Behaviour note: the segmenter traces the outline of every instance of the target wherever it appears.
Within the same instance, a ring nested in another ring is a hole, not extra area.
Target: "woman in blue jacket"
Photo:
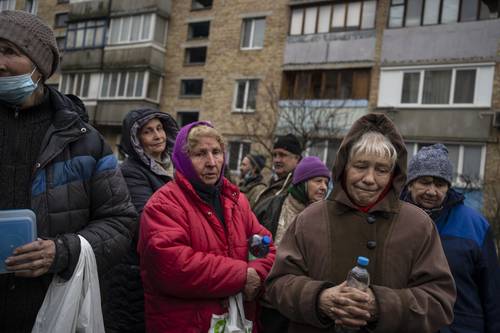
[[[448,327],[444,328],[439,332],[468,333],[489,333],[500,332],[500,269],[491,227],[483,216],[473,209],[464,205],[464,196],[451,188],[452,178],[452,165],[448,158],[447,148],[441,144],[436,144],[421,149],[412,159],[409,163],[407,185],[402,195],[402,199],[412,203],[425,210],[429,214],[436,224],[448,262],[456,284],[457,292],[457,297],[454,309],[454,322]]]

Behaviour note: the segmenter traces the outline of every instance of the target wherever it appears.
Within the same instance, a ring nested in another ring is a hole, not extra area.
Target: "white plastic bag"
[[[253,325],[252,321],[247,320],[245,316],[243,304],[243,297],[242,293],[238,293],[237,295],[229,297],[229,312],[225,314],[220,315],[212,314],[211,325],[208,333],[251,333],[252,331]]]
[[[81,244],[81,251],[77,265],[71,278],[67,282],[55,275],[48,289],[43,303],[39,311],[33,328],[31,333],[100,333],[104,332],[104,327],[101,306],[100,291],[95,256],[91,246],[85,238],[79,235]]]

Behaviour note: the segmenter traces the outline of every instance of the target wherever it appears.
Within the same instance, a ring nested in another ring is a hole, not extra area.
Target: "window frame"
[[[247,78],[241,79],[236,80],[235,85],[233,98],[233,102],[232,111],[236,113],[254,113],[257,108],[257,100],[259,87],[260,79],[256,78]],[[255,110],[248,107],[249,94],[251,82],[256,82],[257,88],[256,86],[255,101]],[[239,85],[241,82],[245,82],[244,94],[243,101],[243,108],[237,108],[237,101],[238,97]]]
[[[422,7],[420,11],[420,23],[417,25],[412,25],[408,26],[406,21],[407,17],[408,7],[408,2],[413,0],[391,0],[389,7],[389,13],[386,25],[386,27],[390,29],[399,28],[418,26],[425,26],[436,25],[465,22],[486,20],[491,19],[496,19],[500,17],[500,7],[496,17],[481,18],[481,0],[477,0],[475,19],[471,20],[464,20],[462,16],[463,14],[462,10],[464,9],[463,3],[469,0],[458,0],[458,13],[456,21],[447,22],[443,22],[444,7],[443,5],[445,0],[439,0],[439,10],[437,19],[436,23],[425,24],[425,13],[427,2],[431,0],[422,0]],[[403,7],[403,13],[402,24],[397,26],[391,26],[391,13],[392,9],[401,6]]]
[[[191,3],[190,10],[193,11],[199,11],[208,10],[212,9],[213,5],[213,0],[212,0],[210,5],[208,6],[207,6],[200,8],[194,8],[194,3],[198,1],[196,0],[192,0]]]
[[[208,20],[204,21],[188,22],[188,27],[187,40],[190,41],[205,40],[209,39],[210,35],[211,24],[211,20]],[[198,37],[192,37],[191,34],[192,36],[193,25],[199,24],[203,24],[201,23],[207,23],[208,25],[207,34],[206,36]]]
[[[204,78],[182,78],[180,81],[180,87],[179,98],[186,99],[202,98],[203,94],[205,82]],[[183,84],[188,81],[201,81],[201,90],[199,94],[188,94],[184,93],[185,89],[183,88]]]
[[[227,159],[228,161],[227,166],[229,170],[230,171],[236,173],[239,175],[239,170],[243,157],[251,151],[251,141],[245,140],[230,140],[229,142],[228,140]],[[231,145],[235,145],[233,144],[238,144],[238,156],[236,160],[236,168],[234,169],[231,168],[231,162],[233,161],[233,157],[231,153]],[[247,153],[244,152],[247,151]]]
[[[194,46],[192,47],[186,47],[184,50],[184,61],[183,65],[186,66],[201,66],[205,65],[207,61],[208,47],[206,46]],[[205,54],[204,56],[205,58],[203,62],[192,62],[188,61],[189,55],[189,51],[193,50],[195,49],[203,49],[205,50]]]
[[[0,12],[6,10],[15,10],[16,4],[16,0],[2,0],[4,1],[0,1]]]
[[[374,30],[376,25],[376,19],[378,8],[378,1],[368,0],[360,0],[352,2],[350,1],[344,0],[331,3],[325,3],[309,5],[301,5],[292,7],[290,13],[290,17],[288,31],[288,36],[294,36],[309,35],[325,33],[331,33],[349,31],[359,31]],[[360,9],[357,26],[347,26],[350,5],[359,4],[360,4]],[[344,20],[341,28],[334,28],[333,24],[334,22],[334,5],[344,5]],[[365,3],[371,3],[375,2],[375,12],[373,16],[373,23],[368,27],[363,27],[365,15]],[[308,9],[313,9],[314,7],[316,11],[316,15],[314,23],[315,27],[313,32],[305,33],[306,13]],[[329,7],[328,31],[324,32],[319,32],[320,25],[321,9]],[[301,18],[300,33],[296,34],[292,34],[293,17],[294,13],[298,13],[301,12],[300,16]]]
[[[105,45],[112,46],[125,45],[129,44],[150,43],[155,43],[154,36],[158,15],[153,12],[147,12],[149,13],[144,13],[132,15],[127,15],[116,17],[112,17],[109,23],[109,31],[107,40]],[[140,17],[140,22],[139,24],[140,28],[138,34],[139,38],[136,40],[131,40],[133,21],[134,17]],[[131,19],[130,24],[126,33],[127,35],[127,39],[122,41],[123,29],[123,24],[126,19]],[[148,29],[148,36],[145,38],[142,37],[144,33],[144,20],[147,15],[151,16]],[[112,38],[116,25],[113,24],[118,20],[118,30],[117,41],[113,41]]]
[[[59,12],[61,13],[56,13],[54,16],[54,28],[60,28],[67,27],[68,24],[69,14],[68,12]],[[64,17],[65,15],[66,19],[64,23],[60,23],[59,21],[60,17]]]
[[[371,68],[352,68],[350,69],[324,70],[283,71],[283,79],[282,90],[279,97],[284,100],[368,100],[369,98],[371,75]],[[313,75],[322,75],[319,84],[320,90],[319,97],[314,97],[314,87],[313,82],[319,82],[313,79]],[[347,77],[350,77],[351,82],[350,87],[350,96],[346,98],[342,97],[343,88],[347,85]],[[328,76],[333,74],[335,90],[333,91],[327,90],[328,86],[328,79],[332,77]],[[361,85],[363,83],[367,84],[363,90],[367,95],[364,97],[358,97],[360,91],[355,90],[363,88]],[[300,76],[307,81],[307,87],[301,87],[300,85]],[[302,96],[300,92],[306,94]],[[293,81],[291,76],[294,76]]]
[[[65,35],[65,39],[64,50],[75,50],[86,49],[101,48],[106,45],[107,21],[103,19],[99,20],[88,20],[68,23]],[[91,45],[85,45],[87,34],[91,31],[93,31],[93,40]],[[99,28],[103,28],[102,33],[102,41],[100,44],[96,44],[97,32]],[[78,32],[83,30],[82,46],[76,46],[77,42],[77,38]],[[69,33],[74,33],[74,47],[68,47]],[[77,26],[82,23],[86,24],[82,29]],[[89,27],[88,25],[94,22],[94,25]],[[72,25],[76,25],[73,29]]]
[[[243,18],[242,23],[240,42],[240,49],[245,51],[248,50],[260,50],[264,48],[265,42],[265,33],[267,24],[267,20],[265,16],[259,16],[255,17]],[[264,29],[262,42],[262,46],[255,46],[255,28],[257,20],[264,20]],[[249,46],[244,46],[245,34],[246,29],[245,28],[247,22],[251,22],[251,26],[249,40]]]
[[[147,97],[151,74],[155,74],[148,70],[132,70],[128,71],[114,71],[101,73],[98,94],[98,98],[101,100],[148,100],[157,103],[159,102],[163,81],[163,77],[159,74],[159,82],[157,92],[157,99],[154,99]],[[112,96],[110,96],[111,85],[108,82],[106,94],[103,94],[103,87],[106,74],[111,78],[112,74],[117,74],[116,93]],[[132,89],[133,96],[127,96],[127,92],[129,88],[129,80],[133,72],[134,74],[134,81]],[[143,79],[140,96],[135,96],[136,90],[137,92],[140,74],[143,74],[142,81]],[[125,75],[123,86],[124,95],[118,95],[123,75]]]
[[[89,96],[92,73],[90,72],[74,72],[70,73],[64,73],[60,75],[59,89],[62,93],[67,94],[72,94],[77,96],[83,100],[91,99],[91,96]],[[86,82],[87,84],[88,82],[87,89],[85,89]],[[68,87],[70,83],[73,87]],[[77,91],[78,86],[81,88]],[[71,80],[68,79],[71,77]],[[79,83],[76,81],[80,81]]]
[[[404,107],[448,107],[452,106],[457,107],[472,107],[476,106],[477,100],[477,76],[479,67],[469,66],[464,66],[462,67],[440,67],[413,69],[401,70],[402,79],[401,82],[401,92],[399,100],[399,106]],[[448,100],[448,103],[433,104],[423,103],[423,99],[425,79],[425,73],[429,71],[435,71],[438,70],[451,70],[451,77]],[[455,103],[456,73],[458,71],[462,71],[465,70],[475,70],[474,88],[473,101],[470,103]],[[406,73],[420,73],[419,77],[418,92],[417,103],[402,103],[403,96],[404,78]]]

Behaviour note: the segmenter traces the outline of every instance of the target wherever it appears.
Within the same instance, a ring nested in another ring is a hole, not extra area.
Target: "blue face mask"
[[[16,106],[20,105],[36,90],[38,82],[34,83],[31,77],[37,68],[33,68],[33,72],[21,75],[4,77],[0,77],[0,101],[4,103],[12,106]]]

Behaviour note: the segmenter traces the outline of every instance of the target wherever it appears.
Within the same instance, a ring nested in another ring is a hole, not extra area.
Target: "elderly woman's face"
[[[392,165],[389,157],[381,157],[370,154],[361,153],[353,156],[346,166],[346,180],[345,184],[347,192],[356,205],[363,207],[374,203],[379,197],[391,180],[392,170]]]
[[[224,152],[219,142],[214,137],[201,137],[199,142],[189,154],[193,166],[197,174],[203,183],[207,185],[212,185],[216,184],[220,176],[224,160]]]

